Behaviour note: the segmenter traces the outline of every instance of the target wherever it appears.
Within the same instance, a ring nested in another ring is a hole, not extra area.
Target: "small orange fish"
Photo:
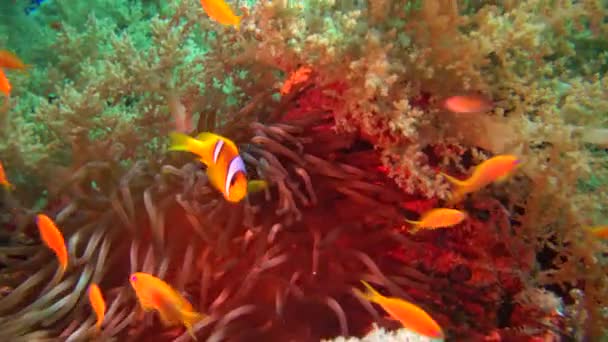
[[[36,221],[42,241],[56,254],[60,267],[60,275],[59,279],[61,279],[67,267],[68,261],[68,256],[64,238],[62,234],[51,218],[44,214],[38,214],[36,217]]]
[[[310,77],[313,71],[310,67],[306,66],[302,66],[290,74],[289,76],[284,82],[279,92],[283,95],[290,93],[295,86],[302,83],[306,82]]]
[[[474,113],[482,113],[490,111],[493,107],[493,103],[486,97],[482,95],[478,94],[470,94],[466,95],[460,95],[452,96],[448,98],[444,101],[443,106],[448,110],[454,113],[467,113],[465,114]]]
[[[206,132],[199,134],[196,139],[184,134],[177,132],[170,133],[171,143],[169,150],[178,151],[187,151],[195,154],[199,156],[202,163],[207,166],[207,174],[210,182],[215,188],[221,192],[227,201],[235,203],[240,202],[247,194],[248,189],[257,190],[262,184],[248,182],[245,164],[239,154],[238,148],[234,142],[224,137],[212,133]]]
[[[144,311],[149,311],[154,310],[158,312],[162,323],[166,326],[172,326],[182,323],[187,329],[192,338],[196,340],[192,328],[195,323],[201,320],[204,316],[194,310],[191,304],[168,284],[162,280],[146,273],[137,272],[130,275],[129,280]]]
[[[364,299],[380,305],[384,310],[388,312],[391,317],[401,322],[404,327],[422,335],[432,338],[444,339],[444,335],[440,326],[434,321],[432,317],[421,308],[416,305],[405,300],[393,297],[387,297],[382,295],[373,288],[365,281],[361,281],[367,289],[366,294],[357,290],[357,294]]]
[[[99,333],[105,316],[106,305],[100,289],[98,285],[93,283],[89,286],[88,293],[89,302],[97,317],[96,328]]]
[[[477,166],[475,168],[472,175],[467,180],[460,180],[441,172],[446,179],[452,183],[455,187],[450,204],[458,203],[466,194],[474,192],[493,182],[502,182],[509,178],[520,165],[521,161],[514,155],[498,155],[486,160]]]
[[[599,225],[601,226],[586,227],[586,230],[592,235],[598,238],[604,239],[608,238],[608,225]]]
[[[11,90],[12,88],[10,82],[7,77],[3,69],[1,67],[0,70],[0,92],[4,93],[7,99],[10,97]]]
[[[0,67],[5,68],[21,70],[24,71],[31,66],[25,64],[22,60],[13,53],[9,51],[5,50],[0,50]]]
[[[428,228],[432,229],[449,227],[456,225],[460,223],[467,218],[466,212],[460,210],[445,208],[436,208],[430,210],[426,212],[421,216],[420,220],[416,221],[405,219],[405,221],[413,225],[415,230],[422,228]]]
[[[234,15],[234,13],[227,3],[223,0],[199,0],[204,10],[211,19],[224,25],[233,25],[238,32],[240,24],[241,16]]]
[[[4,187],[7,191],[10,191],[13,186],[8,180],[2,163],[0,161],[0,185]]]

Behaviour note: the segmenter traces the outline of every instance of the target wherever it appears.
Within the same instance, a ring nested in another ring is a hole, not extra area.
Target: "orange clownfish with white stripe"
[[[238,148],[234,142],[224,137],[208,132],[204,132],[200,134],[195,138],[176,132],[170,133],[171,143],[169,150],[178,151],[187,151],[195,154],[199,156],[202,163],[207,166],[207,175],[211,185],[221,192],[227,201],[235,203],[239,202],[250,192],[260,191],[267,186],[266,182],[261,180],[247,182],[247,173],[245,164],[239,154]]]

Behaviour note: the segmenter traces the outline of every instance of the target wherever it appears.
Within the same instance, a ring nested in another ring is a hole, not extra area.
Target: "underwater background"
[[[1,0],[0,5],[0,245],[0,341],[188,341],[195,337],[200,341],[427,341],[434,337],[448,341],[607,341],[608,307],[608,153],[608,2],[604,0],[304,0],[252,1],[186,0]],[[144,288],[134,283],[134,274],[149,274],[165,282]],[[480,166],[516,157],[510,169]],[[246,197],[231,201],[228,192],[240,186]],[[440,213],[440,223],[424,225],[430,213]],[[369,284],[382,295],[375,303],[364,284]],[[242,172],[231,173],[233,159],[242,160]],[[99,285],[102,302],[92,299],[92,285]],[[186,312],[200,313],[189,327]]]

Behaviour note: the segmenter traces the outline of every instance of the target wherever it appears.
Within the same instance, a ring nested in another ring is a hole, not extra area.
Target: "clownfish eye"
[[[137,281],[137,277],[135,276],[131,276],[131,281]]]
[[[230,185],[231,187],[235,185],[236,181],[236,177],[237,179],[236,175],[234,178],[233,176],[230,182]]]

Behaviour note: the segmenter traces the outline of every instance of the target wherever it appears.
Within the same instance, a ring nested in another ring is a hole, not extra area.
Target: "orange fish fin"
[[[193,339],[197,340],[196,336],[194,335],[193,326],[198,322],[204,318],[205,316],[199,313],[192,311],[183,311],[182,314],[182,320],[184,325]]]
[[[189,146],[190,139],[192,139],[191,137],[185,134],[178,132],[170,132],[169,135],[171,142],[169,148],[169,150],[176,151],[190,151]]]
[[[231,148],[236,151],[238,149],[235,143],[229,139],[226,138],[222,136],[209,132],[203,132],[198,135],[197,135],[196,139],[203,142],[209,141],[215,143],[216,140],[221,140],[225,143]]]
[[[421,222],[422,221],[417,221],[406,219],[403,220],[410,224],[414,226],[418,226]]]
[[[60,259],[59,261],[60,265],[60,275],[59,279],[62,279],[67,269],[67,259],[64,261]]]
[[[219,139],[222,137],[218,135],[210,132],[202,132],[196,136],[196,139],[202,141],[212,140]]]
[[[421,221],[417,221],[406,219],[404,219],[406,222],[412,225],[408,231],[410,233],[414,234],[418,232]]]
[[[137,297],[140,304],[143,310],[143,311],[148,312],[154,310],[156,307],[155,303],[151,297],[145,295],[141,295],[136,292]]]
[[[446,174],[447,173],[440,172],[441,175],[446,178],[449,182],[458,187],[465,187],[467,184],[467,182],[456,178]]]
[[[167,310],[161,310],[158,310],[159,316],[161,321],[164,326],[172,326],[176,324],[177,322],[177,320],[173,317],[170,316],[167,312]]]
[[[268,183],[264,180],[249,180],[247,184],[247,193],[254,193],[262,191],[268,188]]]
[[[359,291],[358,291],[361,297],[370,301],[373,302],[379,303],[379,299],[380,300],[385,297],[384,296],[378,292],[368,283],[362,280],[361,279],[361,283],[365,286],[366,290],[365,294]]]
[[[170,145],[168,149],[171,151],[185,151],[197,154],[205,165],[210,165],[212,156],[212,153],[208,153],[209,149],[211,149],[215,141],[213,140],[207,140],[195,139],[185,134],[177,132],[172,132],[168,134],[171,140]]]

